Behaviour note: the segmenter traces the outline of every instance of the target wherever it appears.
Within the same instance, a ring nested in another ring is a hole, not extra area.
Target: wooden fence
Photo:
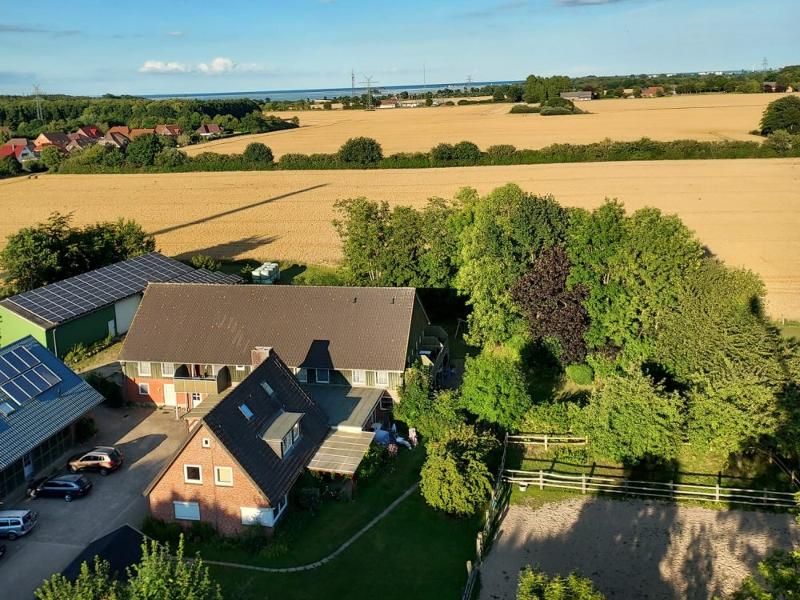
[[[614,494],[673,500],[695,500],[719,503],[777,508],[793,508],[797,506],[794,493],[777,491],[736,488],[714,485],[691,484],[668,482],[640,481],[611,476],[585,475],[567,474],[541,470],[536,471],[504,469],[502,477],[508,484],[517,485],[524,491],[529,486],[536,486],[540,489],[551,488],[578,491],[582,493]]]
[[[546,434],[524,433],[523,434],[509,435],[506,438],[506,444],[510,443],[514,444],[523,445],[543,446],[546,451],[551,446],[584,446],[588,444],[588,438],[579,436],[575,436],[568,434]]]
[[[471,600],[479,574],[484,554],[489,548],[503,513],[508,503],[510,495],[510,488],[503,475],[505,471],[506,453],[510,436],[506,434],[500,466],[498,470],[496,481],[488,508],[485,513],[483,527],[476,535],[476,555],[474,561],[467,561],[467,582],[461,600]]]

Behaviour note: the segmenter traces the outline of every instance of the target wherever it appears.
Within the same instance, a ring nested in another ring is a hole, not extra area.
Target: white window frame
[[[233,468],[226,466],[214,466],[214,482],[216,486],[229,487],[233,487]],[[218,477],[222,470],[227,470],[230,474],[229,481],[224,481]]]
[[[354,369],[352,372],[352,384],[366,385],[366,370]]]
[[[308,379],[308,370],[305,368],[298,368],[296,375],[299,382],[303,383],[307,383]]]
[[[296,445],[301,438],[300,421],[298,421],[288,433],[281,439],[281,452],[282,458],[286,457],[289,453]]]
[[[175,364],[170,362],[161,362],[162,376],[165,378],[173,378],[175,371]]]
[[[203,479],[202,466],[197,464],[184,464],[183,468],[184,476],[184,483],[188,484],[197,485],[203,485]],[[199,472],[199,479],[197,480],[189,479],[187,472],[188,468],[197,468]]]
[[[200,521],[200,507],[198,502],[193,502],[173,501],[173,512],[175,520]],[[180,507],[187,509],[196,509],[196,517],[188,517],[184,515],[179,517],[177,508]]]
[[[241,372],[245,371],[246,367],[246,365],[235,365],[235,370],[239,372]]]
[[[137,362],[137,371],[139,376],[150,377],[152,373],[151,364],[150,362]]]
[[[211,446],[211,439],[206,437],[202,438],[201,443],[202,448],[210,448]]]
[[[331,379],[330,374],[330,369],[325,369],[317,368],[315,371],[315,382],[323,384],[329,384]],[[323,381],[320,377],[320,373],[325,372],[325,378]]]
[[[288,493],[280,500],[278,504],[273,510],[273,522],[277,522],[286,509],[288,505]]]
[[[149,383],[138,383],[138,392],[140,396],[149,396],[150,394]]]
[[[389,371],[376,371],[376,386],[389,386]],[[385,381],[381,381],[381,375],[385,376]]]

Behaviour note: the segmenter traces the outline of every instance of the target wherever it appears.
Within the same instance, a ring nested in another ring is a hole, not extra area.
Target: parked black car
[[[28,488],[28,495],[33,498],[44,497],[53,497],[62,498],[66,501],[69,502],[78,497],[82,497],[88,494],[92,487],[92,483],[88,478],[83,475],[77,474],[62,475],[46,479],[40,479],[33,482]]]

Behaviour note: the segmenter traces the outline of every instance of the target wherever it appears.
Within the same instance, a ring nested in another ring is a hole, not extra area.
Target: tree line
[[[126,125],[131,128],[151,128],[163,123],[175,123],[185,132],[192,132],[205,123],[216,123],[222,125],[228,130],[240,130],[254,133],[261,131],[253,117],[262,113],[263,104],[249,98],[223,99],[167,99],[157,100],[126,96],[81,97],[63,96],[43,96],[38,103],[36,98],[28,96],[0,96],[0,124],[8,127],[19,137],[33,138],[44,131],[70,131],[85,125],[98,125],[104,129],[117,125]]]

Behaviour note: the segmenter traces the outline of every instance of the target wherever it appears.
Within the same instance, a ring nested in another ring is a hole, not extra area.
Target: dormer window
[[[261,435],[262,440],[267,443],[279,458],[284,459],[301,438],[301,430],[300,423],[304,413],[293,413],[280,411],[266,426]]]
[[[248,421],[252,419],[254,415],[254,414],[251,409],[246,405],[248,404],[243,404],[239,406],[239,409]]]
[[[299,420],[293,427],[291,431],[286,434],[283,439],[281,443],[282,454],[284,458],[288,453],[294,446],[300,438],[300,425]]]

